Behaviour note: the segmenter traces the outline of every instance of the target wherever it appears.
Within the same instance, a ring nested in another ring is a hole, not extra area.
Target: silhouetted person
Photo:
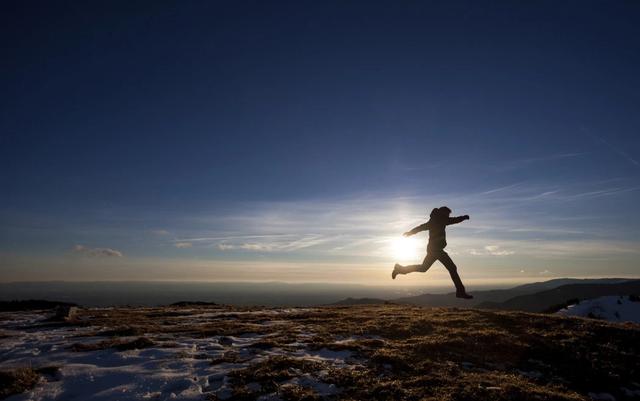
[[[430,220],[426,223],[416,227],[409,231],[402,234],[407,237],[426,230],[429,230],[429,239],[426,256],[421,264],[404,266],[396,264],[392,273],[392,278],[395,279],[398,274],[405,274],[413,272],[426,272],[437,259],[447,268],[456,287],[456,297],[461,298],[470,299],[474,296],[467,294],[464,286],[457,272],[457,267],[449,256],[443,249],[447,246],[445,229],[447,225],[456,224],[469,219],[468,215],[456,217],[450,217],[451,211],[447,206],[433,209],[430,215]]]

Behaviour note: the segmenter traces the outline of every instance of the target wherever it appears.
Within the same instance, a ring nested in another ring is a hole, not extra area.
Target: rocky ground
[[[50,321],[48,312],[2,312],[0,316],[0,396],[12,400],[315,400],[321,399],[338,400],[609,400],[640,399],[640,326],[550,315],[468,309],[423,308],[389,304],[334,307],[278,309],[186,304],[172,307],[83,309],[67,322]]]

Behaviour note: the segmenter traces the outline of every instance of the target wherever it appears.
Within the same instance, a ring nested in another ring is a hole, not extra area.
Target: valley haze
[[[475,285],[470,289],[477,297],[472,300],[462,300],[454,298],[452,285],[432,286],[411,286],[398,284],[385,286],[325,283],[245,282],[71,282],[60,281],[46,282],[18,282],[0,283],[0,301],[39,299],[76,303],[84,306],[95,307],[131,305],[150,306],[166,305],[180,301],[209,302],[236,305],[295,306],[313,306],[337,303],[349,299],[367,299],[408,303],[426,306],[453,306],[466,307],[475,306],[484,302],[505,301],[512,297],[553,289],[570,284],[592,284],[598,286],[626,282],[634,282],[633,278],[592,278],[588,279],[562,278],[518,285],[496,284]]]

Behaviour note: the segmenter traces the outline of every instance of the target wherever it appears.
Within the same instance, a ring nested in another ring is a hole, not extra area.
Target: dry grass
[[[145,337],[140,337],[136,339],[128,341],[126,340],[113,339],[92,343],[86,344],[78,343],[71,346],[71,350],[78,352],[86,352],[102,350],[113,348],[122,351],[136,349],[141,349],[151,347],[155,345],[153,341]]]
[[[9,371],[0,371],[0,400],[14,394],[18,394],[31,389],[36,385],[39,380],[40,376],[34,369],[28,368],[20,368]]]
[[[269,334],[251,347],[258,353],[278,349],[292,349],[289,344],[302,341],[308,349],[350,350],[361,362],[359,366],[337,367],[322,363],[286,357],[271,357],[231,373],[235,399],[254,399],[257,393],[246,386],[250,383],[260,383],[259,394],[276,394],[284,400],[314,400],[319,397],[312,389],[284,383],[297,375],[322,373],[321,381],[337,385],[341,390],[339,396],[325,397],[346,400],[545,400],[587,400],[589,392],[608,392],[620,400],[628,399],[621,387],[640,389],[640,326],[631,324],[624,325],[584,319],[572,319],[550,315],[470,309],[425,308],[388,304],[341,307],[323,307],[301,312],[275,315],[268,309],[235,308],[222,305],[208,305],[179,308],[126,308],[82,311],[82,317],[101,329],[95,332],[112,338],[99,343],[78,346],[83,350],[129,346],[120,343],[118,337],[143,334],[153,336],[154,340],[175,335],[202,337],[239,335],[245,333]],[[246,362],[237,351],[229,351],[211,360],[211,364]]]

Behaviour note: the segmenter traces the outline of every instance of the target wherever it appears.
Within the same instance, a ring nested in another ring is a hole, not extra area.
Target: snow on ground
[[[583,317],[588,317],[616,322],[633,322],[640,323],[640,302],[631,300],[628,296],[604,296],[598,298],[582,301],[579,303],[568,307],[557,312],[558,314],[566,316]]]
[[[268,338],[269,334],[246,333],[234,336],[213,336],[202,338],[181,335],[145,333],[145,337],[153,341],[154,347],[121,351],[111,348],[80,352],[71,348],[71,344],[93,344],[110,338],[96,335],[97,327],[47,324],[47,313],[7,312],[0,314],[0,370],[27,367],[57,367],[59,371],[43,378],[33,390],[9,397],[8,401],[46,401],[63,400],[67,401],[132,400],[206,400],[208,395],[214,395],[219,399],[228,399],[232,393],[228,374],[235,369],[245,368],[266,358],[278,355],[324,363],[329,367],[357,366],[363,362],[348,350],[311,349],[307,343],[315,333],[307,331],[300,332],[286,349],[276,347],[263,349],[251,345]],[[340,389],[324,382],[320,376],[302,375],[288,383],[313,389],[320,395],[338,394]],[[200,313],[193,311],[193,319],[206,319],[209,323],[217,318],[228,319],[233,313]],[[284,313],[296,313],[295,309],[265,310],[265,324],[278,324],[278,320],[268,321]],[[237,357],[231,362],[225,361],[223,357],[231,352]],[[117,338],[122,341],[135,340],[138,336]],[[222,362],[212,363],[216,358],[222,358]]]

